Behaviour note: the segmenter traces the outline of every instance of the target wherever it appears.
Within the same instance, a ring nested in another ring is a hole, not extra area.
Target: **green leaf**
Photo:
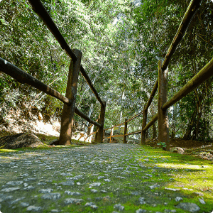
[[[7,26],[8,25],[6,21],[4,19],[0,19],[0,21],[3,25]]]

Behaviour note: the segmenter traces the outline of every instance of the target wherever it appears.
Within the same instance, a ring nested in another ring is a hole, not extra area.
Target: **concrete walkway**
[[[209,205],[203,199],[201,194],[197,193],[197,205],[194,201],[194,197],[185,189],[188,193],[176,188],[169,188],[169,184],[175,181],[175,177],[177,174],[177,169],[166,168],[158,165],[168,162],[168,157],[161,157],[160,149],[156,150],[135,145],[121,144],[102,144],[96,145],[67,148],[35,149],[29,149],[16,152],[4,152],[0,153],[0,212],[4,213],[43,212],[118,212],[135,212],[139,213],[148,212],[162,213],[177,212],[209,212]]]

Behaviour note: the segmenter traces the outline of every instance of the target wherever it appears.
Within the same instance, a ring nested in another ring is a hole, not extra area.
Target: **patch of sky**
[[[133,0],[132,3],[133,3],[135,7],[139,7],[142,3],[141,4],[141,0]]]

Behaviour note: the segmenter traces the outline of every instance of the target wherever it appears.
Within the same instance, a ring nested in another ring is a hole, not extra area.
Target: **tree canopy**
[[[83,52],[82,64],[96,88],[101,98],[107,102],[105,125],[107,127],[123,122],[125,118],[129,118],[142,111],[145,104],[149,97],[157,77],[157,65],[159,60],[163,60],[190,1],[186,0],[175,1],[171,0],[145,0],[141,1],[123,0],[42,0],[42,2],[61,32],[71,49],[79,49]],[[61,93],[65,95],[70,60],[39,17],[35,14],[27,0],[1,0],[0,5],[0,25],[1,31],[0,38],[1,42],[0,57],[7,60]],[[213,57],[213,1],[207,0],[202,2],[201,6],[189,26],[186,34],[177,49],[169,66],[169,99],[182,87]],[[172,131],[171,135],[188,139],[208,140],[213,137],[213,112],[212,77],[195,90],[169,109],[169,120]],[[17,108],[24,105],[26,109],[35,106],[41,111],[51,116],[60,116],[63,103],[26,85],[22,85],[3,73],[0,73],[0,87],[1,117],[9,107]],[[77,105],[84,113],[89,115],[95,121],[100,111],[100,104],[95,98],[84,79],[80,75],[78,88]],[[148,120],[157,112],[157,96],[149,110]],[[141,117],[132,122],[132,129],[136,130],[142,127]],[[81,119],[76,116],[76,120]]]

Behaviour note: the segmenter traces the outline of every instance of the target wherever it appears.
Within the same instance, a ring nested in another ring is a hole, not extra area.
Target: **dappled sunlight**
[[[151,156],[151,158],[162,158],[160,159],[167,158],[171,158],[171,156]]]
[[[54,125],[50,124],[51,123],[46,123],[42,121],[37,120],[36,123],[37,124],[33,127],[39,132],[42,132],[49,135],[55,136],[59,136],[59,132],[55,131],[56,125],[57,125],[57,128],[59,128],[58,126],[59,126],[61,125],[57,122],[54,122]]]
[[[211,167],[207,165],[193,165],[183,164],[167,163],[161,163],[159,164],[155,164],[159,167],[168,168],[183,169],[187,169],[200,170],[206,170],[204,169]]]
[[[4,153],[13,152],[17,152],[19,150],[6,149],[0,149],[0,153]]]
[[[166,168],[171,170],[171,177],[172,177],[174,181],[172,182],[167,182],[167,184],[165,184],[165,189],[168,190],[179,190],[186,194],[192,195],[192,193],[199,194],[201,194],[207,201],[207,199],[212,200],[213,198],[213,193],[212,195],[213,187],[213,165],[207,164],[207,162],[206,161],[204,165],[201,161],[197,164],[179,163],[177,163],[178,159],[176,159],[176,162],[166,163],[159,163],[155,165],[162,168]],[[179,160],[180,161],[182,161],[182,159]]]
[[[144,146],[143,147],[144,153],[137,153],[135,156],[138,162],[142,163],[141,167],[145,168],[148,167],[152,172],[152,179],[153,183],[159,184],[158,190],[162,191],[163,194],[168,194],[169,196],[175,193],[179,193],[183,197],[185,202],[187,202],[187,199],[192,199],[194,203],[200,204],[199,198],[201,198],[208,202],[213,204],[213,170],[213,166],[212,162],[196,158],[192,156],[186,155],[182,155]]]

